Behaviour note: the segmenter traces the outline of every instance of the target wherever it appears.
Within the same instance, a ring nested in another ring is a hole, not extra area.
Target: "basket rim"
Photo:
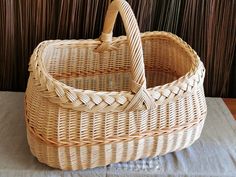
[[[42,42],[37,46],[32,55],[30,61],[29,66],[29,70],[33,77],[39,84],[39,91],[46,93],[43,97],[48,97],[51,102],[57,103],[61,106],[66,108],[70,108],[82,111],[93,112],[110,112],[108,111],[118,112],[123,111],[125,107],[132,99],[135,94],[130,91],[103,91],[87,90],[75,88],[57,80],[48,72],[42,59],[44,55],[50,47],[57,45],[58,46],[70,45],[83,46],[87,45],[96,47],[102,42],[98,39],[82,39],[60,40],[47,40]],[[189,93],[197,87],[203,84],[205,73],[205,69],[202,62],[197,54],[191,47],[191,46],[184,41],[179,37],[169,32],[161,31],[155,31],[151,32],[145,32],[140,34],[142,41],[149,38],[158,37],[160,38],[162,36],[170,39],[178,45],[188,52],[191,57],[192,61],[192,66],[188,72],[177,79],[171,82],[153,87],[147,88],[147,90],[153,98],[155,100],[156,104],[160,104],[167,100],[177,98],[175,97],[182,96],[185,92]],[[114,43],[118,43],[127,40],[127,36],[121,36],[117,37],[114,37]],[[107,104],[106,109],[95,109],[100,102],[105,102]],[[140,107],[139,106],[138,110],[142,110],[146,109],[144,105]],[[115,108],[111,106],[115,102],[119,104]],[[89,106],[90,101],[94,104]],[[47,94],[50,93],[50,96]]]

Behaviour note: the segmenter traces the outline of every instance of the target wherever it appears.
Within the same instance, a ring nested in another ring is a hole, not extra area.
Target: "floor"
[[[226,104],[233,115],[235,120],[236,120],[236,98],[223,98],[223,99],[225,103]]]

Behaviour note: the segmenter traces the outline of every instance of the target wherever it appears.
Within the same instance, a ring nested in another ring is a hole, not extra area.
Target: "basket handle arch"
[[[148,109],[156,107],[156,105],[153,99],[150,95],[146,89],[146,82],[144,62],[142,45],[141,40],[140,33],[137,21],[133,12],[129,4],[124,0],[113,0],[109,6],[106,14],[102,33],[99,39],[103,42],[97,49],[98,52],[113,48],[112,43],[112,33],[117,16],[119,11],[122,18],[124,25],[127,37],[130,52],[131,66],[131,80],[130,89],[135,95],[128,106],[127,106],[126,110],[133,110],[139,106],[144,103]]]

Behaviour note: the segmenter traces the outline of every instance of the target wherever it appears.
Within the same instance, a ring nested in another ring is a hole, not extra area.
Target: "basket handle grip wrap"
[[[108,8],[106,15],[102,33],[99,39],[103,42],[97,49],[98,53],[105,50],[116,48],[111,45],[112,43],[112,33],[115,22],[118,12],[119,12],[122,18],[127,36],[128,43],[130,52],[131,66],[131,91],[136,94],[128,106],[126,110],[133,110],[139,106],[144,103],[148,109],[153,108],[157,105],[149,94],[146,89],[146,81],[144,63],[143,52],[140,34],[139,28],[134,14],[129,4],[124,0],[115,0],[111,2]]]

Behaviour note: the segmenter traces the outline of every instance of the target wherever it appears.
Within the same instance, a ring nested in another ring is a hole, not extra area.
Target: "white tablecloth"
[[[106,167],[80,171],[62,171],[51,168],[38,162],[31,154],[27,144],[24,117],[23,104],[23,97],[24,93],[6,92],[0,92],[0,177],[32,177],[78,177],[82,176],[87,177],[114,177],[143,176],[179,176],[197,176],[195,177],[203,176],[207,177],[212,176],[220,176],[218,177],[229,176],[236,177],[236,122],[222,100],[219,98],[207,98],[208,114],[202,134],[199,140],[195,142],[192,146],[181,151],[167,154],[159,157],[160,161],[160,170],[150,171],[142,171],[120,170]]]

